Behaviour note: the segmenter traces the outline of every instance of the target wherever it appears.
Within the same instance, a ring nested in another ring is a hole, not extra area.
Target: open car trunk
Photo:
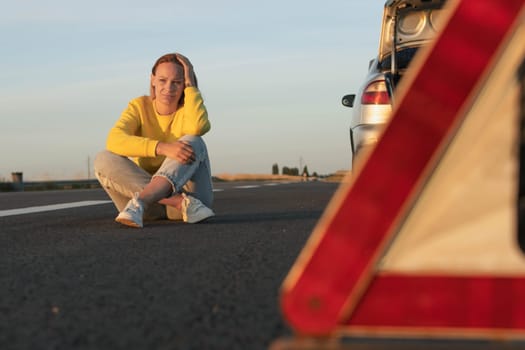
[[[391,85],[392,92],[420,47],[426,45],[435,37],[436,33],[441,27],[442,10],[445,0],[390,0],[385,3],[379,50],[379,69],[384,72]]]

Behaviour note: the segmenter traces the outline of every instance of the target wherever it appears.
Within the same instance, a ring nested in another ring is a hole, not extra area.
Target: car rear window
[[[415,55],[419,47],[408,47],[410,48],[405,48],[397,52],[396,53],[397,69],[406,69]],[[380,69],[385,71],[391,69],[391,55],[387,55],[379,64]]]

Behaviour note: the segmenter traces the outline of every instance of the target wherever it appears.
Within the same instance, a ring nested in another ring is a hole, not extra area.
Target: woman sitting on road
[[[100,152],[95,159],[94,167],[97,178],[120,212],[116,218],[116,222],[133,227],[143,227],[143,218],[148,219],[168,218],[174,220],[182,220],[188,223],[195,223],[215,215],[211,209],[213,198],[210,164],[206,146],[201,136],[210,130],[210,124],[192,65],[187,58],[177,53],[161,56],[153,66],[150,82],[150,96],[143,96],[131,100],[119,119],[110,131],[107,140],[107,150]]]

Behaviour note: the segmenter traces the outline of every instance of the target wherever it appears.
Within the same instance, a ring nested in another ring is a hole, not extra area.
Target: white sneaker
[[[143,220],[144,206],[141,200],[138,199],[138,193],[135,193],[133,197],[127,204],[125,208],[119,214],[116,218],[115,221],[128,226],[142,228],[143,226]]]
[[[183,193],[182,209],[182,213],[183,221],[189,223],[196,223],[206,219],[215,215],[213,211],[209,208],[204,205],[201,201],[191,196],[189,196]]]

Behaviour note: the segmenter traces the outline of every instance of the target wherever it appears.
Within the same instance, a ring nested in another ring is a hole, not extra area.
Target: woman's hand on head
[[[180,61],[184,68],[185,84],[186,87],[192,86],[196,86],[195,76],[193,67],[191,63],[188,58],[182,55],[177,53],[176,55],[178,60]]]
[[[176,160],[184,164],[191,164],[195,159],[195,155],[193,149],[189,143],[185,141],[177,141],[173,143],[158,142],[156,149],[156,154],[165,156],[168,158]]]

